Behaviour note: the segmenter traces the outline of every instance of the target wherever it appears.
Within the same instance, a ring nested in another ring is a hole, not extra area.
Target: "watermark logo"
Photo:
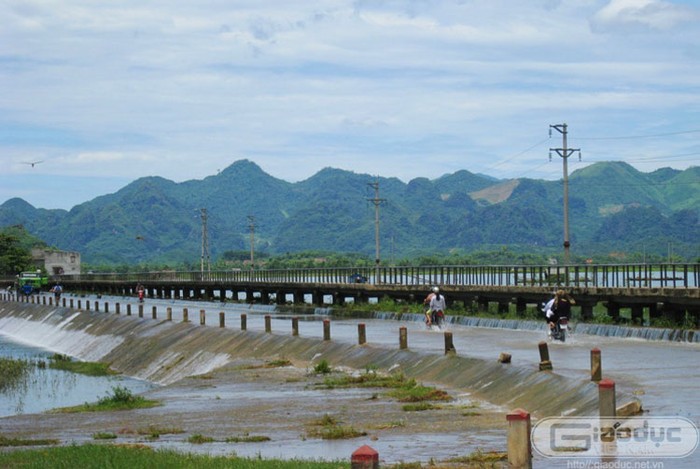
[[[605,457],[628,458],[681,458],[691,455],[697,448],[700,442],[700,430],[691,420],[681,417],[626,417],[620,418],[586,417],[549,417],[540,420],[532,427],[532,445],[536,452],[546,457],[557,458],[577,458]]]

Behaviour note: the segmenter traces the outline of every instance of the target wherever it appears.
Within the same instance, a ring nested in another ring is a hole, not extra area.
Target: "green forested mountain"
[[[507,248],[515,252],[536,252],[560,255],[563,238],[563,182],[527,179],[498,180],[464,170],[435,179],[417,178],[406,183],[394,178],[378,178],[328,167],[306,180],[293,184],[270,176],[249,160],[240,160],[213,177],[177,183],[158,177],[140,178],[113,194],[101,196],[65,211],[35,208],[21,199],[11,199],[0,205],[0,226],[23,225],[29,233],[60,249],[80,251],[85,263],[131,264],[147,262],[189,262],[196,266],[200,259],[204,208],[210,253],[213,260],[225,252],[249,249],[252,230],[256,251],[274,254],[312,250],[359,253],[373,258],[375,251],[375,204],[379,204],[381,257],[408,257],[436,253],[466,253],[478,250]],[[569,187],[569,213],[572,254],[581,258],[604,254],[640,252],[666,254],[671,246],[675,255],[686,260],[700,257],[700,167],[680,171],[667,168],[645,174],[622,162],[597,163],[571,173]],[[373,185],[379,184],[378,201]]]

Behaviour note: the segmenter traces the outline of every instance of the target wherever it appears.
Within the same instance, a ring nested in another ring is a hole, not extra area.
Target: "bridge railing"
[[[236,283],[299,283],[342,284],[359,283],[416,286],[422,285],[457,286],[534,286],[553,287],[558,286],[581,287],[634,288],[697,288],[700,284],[700,264],[659,263],[655,264],[589,264],[561,266],[557,265],[465,265],[439,266],[387,266],[354,268],[348,267],[334,267],[212,271],[169,271],[126,273],[95,273],[60,276],[64,281],[107,282],[148,282],[225,284]]]

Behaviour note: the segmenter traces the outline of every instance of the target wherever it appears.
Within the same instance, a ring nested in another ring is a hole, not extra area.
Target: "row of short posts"
[[[509,467],[532,468],[531,420],[530,414],[522,409],[517,409],[506,415],[508,424],[507,449]],[[591,380],[598,383],[599,397],[599,414],[601,418],[616,417],[615,382],[609,379],[602,379],[602,368],[601,351],[595,347],[590,354]],[[366,444],[351,455],[351,469],[378,469],[378,453]],[[540,356],[539,370],[548,371],[553,369],[547,342],[542,341],[538,345]],[[451,332],[444,331],[445,354],[456,354]],[[408,332],[406,327],[399,327],[399,349],[408,349]],[[358,323],[358,342],[361,346],[366,343],[366,324]],[[323,340],[331,340],[330,321],[326,318],[323,322]],[[299,317],[292,317],[292,335],[299,336]],[[265,315],[265,333],[272,333],[271,316]],[[240,317],[242,331],[247,330],[247,316],[244,312]],[[219,312],[219,327],[225,328],[225,313]],[[200,324],[205,326],[206,320],[205,309],[200,311]],[[172,322],[172,308],[168,307],[166,311],[166,319]],[[144,314],[144,304],[138,304],[138,315],[142,318]],[[183,308],[183,322],[189,321],[187,308]],[[152,306],[152,318],[157,320],[157,308]],[[131,316],[131,305],[127,303],[126,314]],[[104,308],[105,313],[109,312],[109,304],[105,301]],[[120,304],[115,304],[116,314],[120,314]],[[91,306],[90,301],[86,301],[86,308],[89,312]],[[71,298],[68,303],[72,309],[75,303]],[[81,310],[81,300],[77,300],[77,307]],[[99,310],[98,302],[95,302],[95,311]],[[49,304],[52,304],[53,298],[49,298]],[[67,300],[63,297],[63,307]],[[504,362],[510,362],[510,360],[500,360]]]
[[[452,332],[444,331],[444,338],[445,354],[455,354],[456,350],[454,346]],[[399,328],[399,348],[403,350],[408,348],[408,332],[406,327]],[[366,327],[363,322],[358,325],[358,344],[362,345],[366,343]],[[323,320],[323,340],[327,341],[331,341],[331,333],[330,320]],[[292,317],[292,333],[295,337],[299,335],[299,326],[298,317]],[[264,319],[265,323],[265,333],[272,333],[271,315],[265,315]],[[242,331],[247,330],[247,316],[244,312],[240,317]],[[73,298],[68,301],[63,297],[63,307],[75,308]],[[224,312],[219,312],[219,327],[225,328],[225,316]],[[206,325],[206,318],[205,309],[200,310],[200,325]],[[166,321],[172,321],[172,307],[166,307]],[[144,318],[144,305],[140,303],[138,306],[138,317]],[[183,322],[189,322],[188,313],[188,308],[183,308]],[[126,304],[126,316],[132,316],[131,304]],[[153,305],[151,315],[153,319],[157,319],[157,308]],[[120,304],[116,302],[115,309],[116,314],[120,314],[121,308]],[[106,301],[104,304],[104,312],[109,313],[109,305]],[[86,303],[86,310],[91,311],[91,304],[89,300]],[[82,309],[82,305],[81,300],[77,300],[77,309]],[[99,310],[98,302],[96,300],[95,305],[95,311]],[[49,304],[53,304],[53,298],[49,296]]]
[[[508,468],[532,468],[532,449],[531,434],[532,430],[530,413],[522,409],[516,409],[506,415],[508,425],[507,432],[507,452]],[[616,418],[615,381],[607,379],[601,379],[598,384],[599,396],[599,415],[601,419]],[[376,450],[366,445],[357,449],[351,456],[351,469],[377,469],[379,465],[379,456]],[[595,348],[597,356],[600,356],[600,351]]]
[[[532,468],[531,420],[530,414],[522,409],[516,409],[505,416],[508,422],[507,441],[508,467],[517,468]],[[615,389],[615,382],[610,379],[602,379],[602,362],[600,349],[594,348],[590,352],[591,381],[596,382],[598,386],[599,418],[604,419],[615,418],[617,413]],[[540,358],[540,371],[552,370],[552,365],[549,355],[548,347],[546,342],[539,342]]]

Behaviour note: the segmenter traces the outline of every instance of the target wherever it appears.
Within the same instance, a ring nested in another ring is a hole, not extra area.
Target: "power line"
[[[650,138],[654,138],[670,136],[687,134],[694,133],[700,133],[700,129],[696,130],[691,130],[674,132],[642,135],[626,136],[599,137],[576,137],[577,140],[618,140],[631,139]]]

